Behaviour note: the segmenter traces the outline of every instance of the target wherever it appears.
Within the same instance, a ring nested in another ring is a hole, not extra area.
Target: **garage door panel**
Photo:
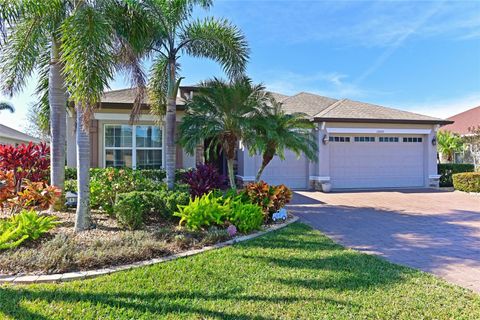
[[[297,158],[296,154],[290,151],[285,151],[285,160],[281,160],[278,156],[275,156],[265,169],[262,175],[262,180],[270,184],[276,185],[283,184],[287,185],[289,188],[298,189],[303,189],[308,187],[308,162],[304,156]],[[261,156],[257,160],[257,169],[261,164]]]
[[[424,186],[424,142],[420,143],[392,142],[380,142],[377,136],[374,142],[330,142],[330,172],[332,187],[337,189],[350,188],[377,188],[400,187],[420,187]]]

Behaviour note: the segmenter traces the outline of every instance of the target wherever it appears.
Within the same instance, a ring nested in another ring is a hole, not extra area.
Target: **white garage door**
[[[308,160],[303,156],[299,158],[291,151],[285,151],[285,160],[282,161],[278,156],[275,156],[265,169],[262,175],[261,179],[270,184],[276,185],[283,184],[293,189],[305,189],[308,185]],[[257,157],[257,168],[259,168],[261,164],[261,157]]]
[[[407,137],[397,136],[386,136],[368,135],[370,136],[330,137],[330,173],[332,188],[336,189],[351,188],[384,188],[407,187],[423,187],[425,183],[424,177],[425,138],[421,136],[411,136]]]

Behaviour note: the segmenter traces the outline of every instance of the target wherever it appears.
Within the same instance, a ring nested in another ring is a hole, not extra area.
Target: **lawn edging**
[[[265,229],[248,235],[242,236],[223,242],[197,249],[190,250],[167,256],[123,265],[115,266],[92,270],[62,273],[53,274],[35,275],[30,274],[22,275],[4,275],[0,274],[0,284],[4,283],[23,284],[41,283],[62,282],[76,280],[80,280],[92,278],[113,273],[161,263],[174,260],[180,258],[192,256],[204,252],[229,246],[241,242],[256,238],[270,232],[281,229],[295,222],[299,219],[296,215],[292,218],[283,223],[269,226]]]

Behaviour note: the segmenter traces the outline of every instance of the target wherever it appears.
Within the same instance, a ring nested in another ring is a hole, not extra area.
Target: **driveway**
[[[335,241],[345,246],[368,253],[379,255],[392,262],[408,266],[432,273],[452,282],[480,293],[480,196],[458,192],[448,192],[433,190],[400,190],[402,191],[325,193],[303,191],[295,193],[292,203],[288,208],[305,222],[325,233]]]

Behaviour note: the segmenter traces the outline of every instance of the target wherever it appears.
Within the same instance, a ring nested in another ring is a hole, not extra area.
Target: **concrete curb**
[[[273,231],[278,230],[298,221],[298,217],[294,216],[293,218],[285,222],[285,223],[273,225],[262,231],[260,231],[247,235],[238,237],[228,241],[209,246],[204,247],[200,249],[195,249],[179,253],[164,257],[156,258],[148,260],[136,262],[124,265],[107,267],[105,268],[85,271],[71,272],[54,274],[36,275],[29,274],[14,276],[0,274],[0,284],[6,283],[23,284],[62,282],[92,278],[113,273],[161,263],[174,260],[180,258],[192,256],[204,252],[229,246],[241,242],[256,238]]]

